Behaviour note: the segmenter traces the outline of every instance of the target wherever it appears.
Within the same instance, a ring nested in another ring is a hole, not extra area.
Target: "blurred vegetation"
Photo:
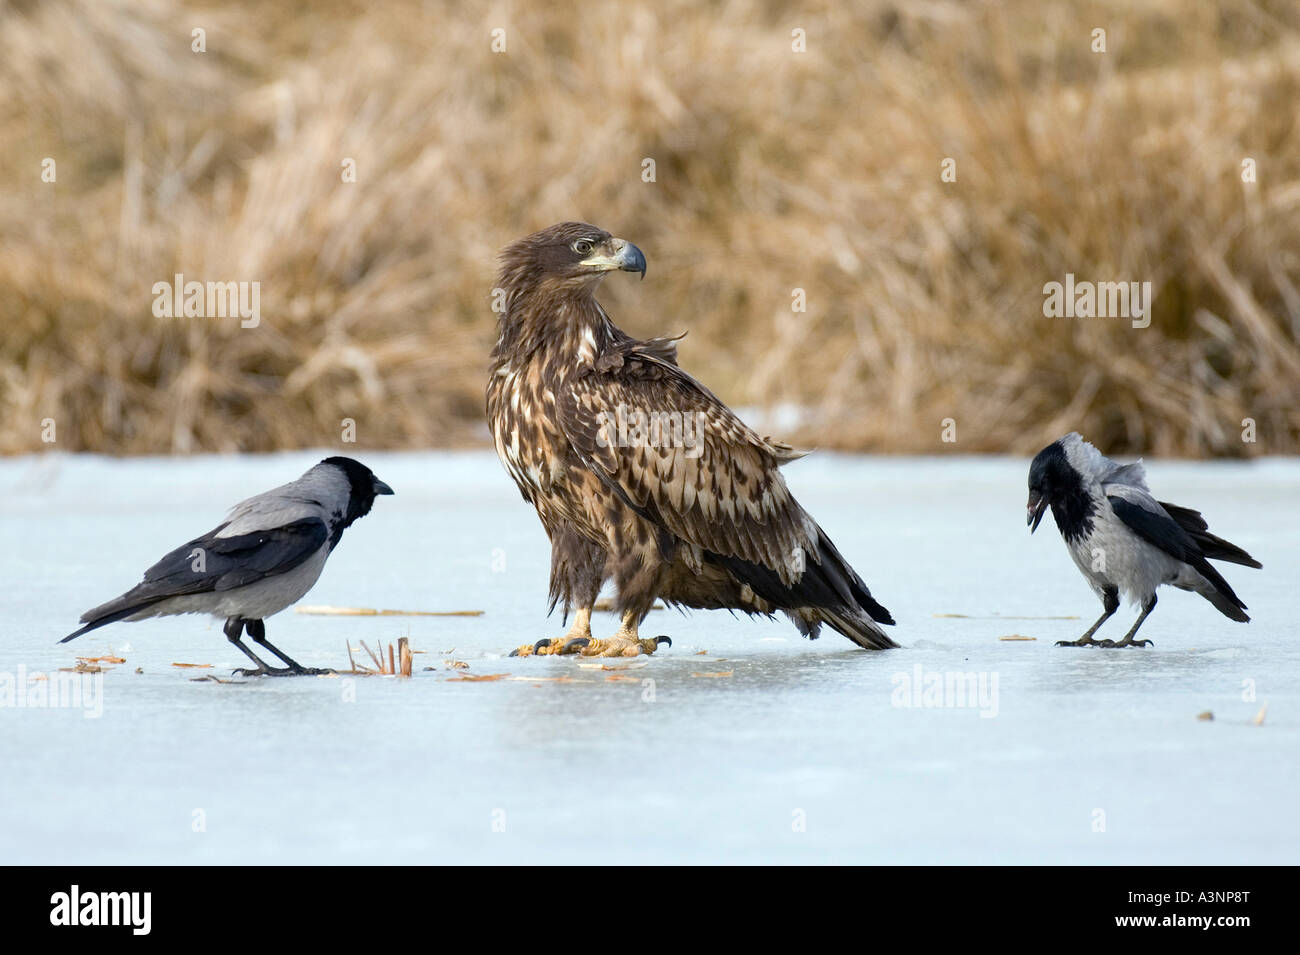
[[[1108,452],[1241,455],[1300,451],[1300,6],[1289,0],[931,3],[603,2],[596,16],[542,3],[209,3],[191,8],[161,0],[0,0],[0,452],[41,450],[41,419],[56,419],[59,448],[127,454],[336,446],[344,417],[355,419],[360,447],[466,445],[484,441],[482,387],[495,324],[489,303],[497,250],[516,237],[565,218],[591,221],[640,245],[650,261],[644,284],[613,277],[601,294],[614,319],[635,335],[687,333],[680,361],[735,406],[802,409],[801,424],[780,434],[810,445],[897,452],[1032,451],[1075,427]],[[1044,318],[1043,285],[1070,272],[1083,281],[1152,281],[1155,320],[1143,330],[1122,319]],[[189,280],[261,281],[261,326],[245,330],[236,319],[155,319],[151,286],[180,272]],[[1241,442],[1242,418],[1258,421],[1258,445]],[[957,182],[939,180],[944,157],[956,159]],[[43,158],[57,160],[57,182],[41,182]],[[1258,183],[1242,182],[1243,158],[1256,160]],[[940,441],[944,418],[956,420],[958,442]],[[792,312],[792,289],[806,290],[807,312]],[[505,28],[506,52],[493,53],[491,30]],[[1091,51],[1095,27],[1106,29],[1106,53]],[[342,182],[343,159],[356,160],[357,182]],[[792,52],[793,29],[806,30],[806,53]],[[206,52],[191,51],[193,29],[206,30]],[[656,161],[656,182],[641,181],[645,157]]]

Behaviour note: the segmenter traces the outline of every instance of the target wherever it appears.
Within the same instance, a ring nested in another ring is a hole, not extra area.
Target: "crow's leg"
[[[580,651],[584,656],[619,657],[628,657],[654,653],[660,644],[666,643],[671,647],[672,640],[666,636],[647,638],[640,638],[638,632],[639,624],[644,614],[628,608],[622,615],[622,625],[617,633],[608,640],[591,639]]]
[[[223,629],[229,641],[257,665],[257,670],[242,668],[233,672],[245,675],[253,675],[273,671],[268,665],[241,642],[241,636],[246,624],[251,627],[252,622],[240,617],[230,617],[227,621]]]
[[[1103,600],[1104,612],[1089,630],[1076,641],[1057,641],[1057,646],[1097,646],[1114,645],[1109,641],[1102,642],[1093,640],[1093,636],[1096,632],[1116,611],[1119,605],[1118,590],[1112,587],[1106,589],[1103,593]]]
[[[260,619],[246,621],[247,632],[257,644],[274,654],[287,665],[283,668],[271,668],[250,653],[251,657],[261,665],[261,669],[257,671],[241,671],[249,675],[288,676],[293,675],[320,675],[334,672],[327,669],[305,668],[272,645],[266,640],[264,621]]]
[[[1154,592],[1149,599],[1144,602],[1142,612],[1130,630],[1120,642],[1103,641],[1102,645],[1108,647],[1127,647],[1131,646],[1144,647],[1154,645],[1148,640],[1133,640],[1134,636],[1147,617],[1155,607],[1157,600]]]

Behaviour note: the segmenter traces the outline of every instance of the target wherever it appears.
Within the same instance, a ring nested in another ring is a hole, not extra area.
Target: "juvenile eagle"
[[[536,508],[552,544],[550,607],[563,599],[565,618],[575,608],[575,621],[565,637],[518,648],[516,654],[580,652],[585,655],[628,656],[654,652],[660,640],[639,638],[639,625],[658,597],[670,605],[771,615],[782,610],[808,638],[815,638],[824,622],[866,650],[897,647],[878,625],[895,623],[814,520],[794,501],[778,468],[801,455],[788,446],[757,435],[706,388],[677,365],[675,339],[636,340],[617,328],[593,296],[604,275],[615,270],[645,273],[645,259],[639,248],[592,225],[567,221],[523,238],[505,249],[498,283],[503,299],[487,394],[487,416],[499,457],[527,500]],[[623,625],[610,640],[591,637],[591,609],[604,582],[613,577]]]

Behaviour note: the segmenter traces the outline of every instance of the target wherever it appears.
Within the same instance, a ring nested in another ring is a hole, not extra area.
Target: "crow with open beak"
[[[1162,583],[1199,593],[1230,619],[1247,623],[1246,606],[1208,559],[1222,560],[1260,569],[1261,564],[1240,548],[1210,533],[1207,523],[1198,511],[1155,500],[1148,489],[1141,460],[1124,466],[1105,457],[1077,433],[1070,433],[1042,450],[1030,466],[1027,523],[1033,533],[1049,507],[1074,562],[1103,602],[1104,613],[1077,641],[1059,641],[1058,646],[1146,647],[1150,642],[1133,638],[1156,604],[1156,590]],[[1093,635],[1117,609],[1121,592],[1132,602],[1141,602],[1142,612],[1121,642],[1095,640]]]

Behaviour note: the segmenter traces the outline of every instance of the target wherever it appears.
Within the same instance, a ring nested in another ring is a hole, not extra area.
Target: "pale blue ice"
[[[817,454],[785,469],[793,490],[897,619],[898,652],[864,653],[832,631],[809,643],[786,620],[735,618],[724,612],[653,612],[644,631],[672,635],[675,644],[625,670],[594,670],[578,658],[506,658],[511,647],[561,633],[559,616],[545,617],[549,548],[538,521],[490,453],[353,453],[397,490],[348,531],[307,603],[412,610],[486,610],[481,617],[319,617],[286,612],[267,620],[268,638],[306,665],[347,667],[345,643],[387,644],[407,635],[417,651],[415,676],[194,682],[244,664],[213,620],[190,616],[114,625],[62,646],[82,611],[125,590],[164,552],[215,525],[233,502],[294,478],[327,452],[179,458],[24,457],[0,460],[0,677],[13,692],[0,696],[0,861],[7,863],[536,862],[1295,863],[1300,860],[1300,635],[1299,461],[1238,464],[1147,461],[1158,498],[1202,509],[1214,530],[1257,556],[1264,570],[1221,565],[1255,619],[1236,625],[1199,597],[1166,588],[1142,632],[1154,649],[1114,651],[1054,647],[1089,626],[1101,608],[1069,560],[1049,516],[1032,538],[1024,522],[1026,460],[989,458],[882,458]],[[77,707],[20,706],[16,684],[110,651],[124,658]],[[985,695],[932,707],[909,683],[966,675]],[[1102,635],[1121,636],[1136,614],[1125,606]],[[450,682],[463,674],[520,676],[485,682]],[[172,662],[213,664],[214,670],[175,669]],[[598,634],[617,622],[598,614]]]

